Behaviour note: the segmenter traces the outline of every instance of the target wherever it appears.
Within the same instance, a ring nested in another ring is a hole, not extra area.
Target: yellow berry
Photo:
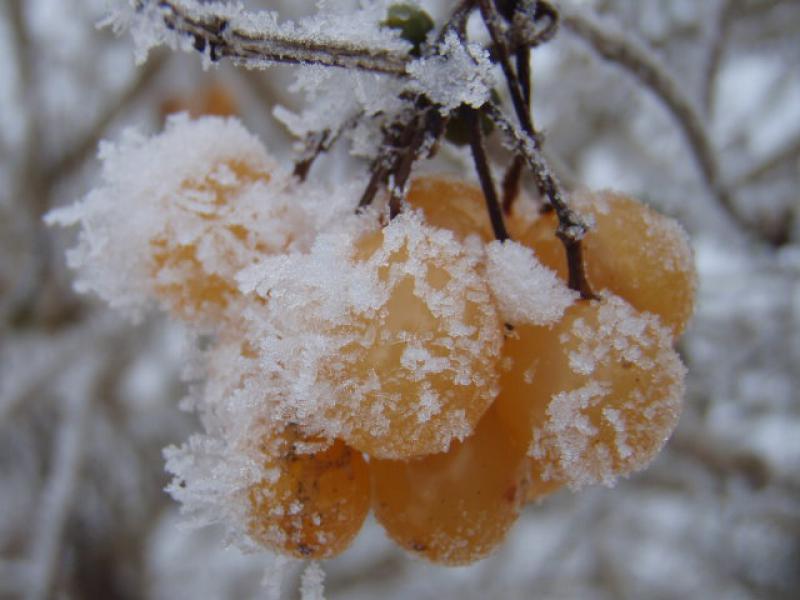
[[[193,321],[210,314],[216,316],[223,310],[237,289],[235,279],[236,268],[215,271],[200,259],[201,248],[198,241],[182,243],[172,230],[168,230],[150,241],[155,295],[173,311],[183,318]],[[228,176],[222,179],[206,175],[199,179],[183,181],[176,195],[185,198],[201,198],[203,203],[196,207],[187,204],[186,210],[203,223],[206,242],[217,243],[215,260],[223,264],[236,263],[237,257],[226,245],[247,242],[248,230],[241,224],[224,222],[222,215],[229,204],[246,188],[258,182],[266,183],[271,179],[266,167],[261,168],[239,161],[226,161],[216,166],[216,171],[225,170]]]
[[[576,195],[574,204],[578,212],[593,220],[594,224],[583,240],[584,262],[589,283],[597,291],[607,290],[623,298],[638,310],[656,314],[677,338],[682,333],[693,312],[696,276],[691,248],[685,232],[675,221],[658,213],[644,204],[623,195],[606,192],[584,196]],[[555,212],[544,213],[518,240],[533,249],[540,261],[567,280],[567,268],[563,245],[555,235],[557,220]]]
[[[483,194],[480,188],[451,176],[439,175],[425,175],[412,180],[406,199],[410,206],[422,210],[427,223],[432,226],[450,230],[461,239],[473,234],[478,235],[485,242],[492,241],[494,237]]]
[[[682,402],[684,368],[672,347],[670,335],[653,316],[638,313],[620,298],[609,296],[599,301],[578,301],[569,308],[560,322],[551,327],[518,326],[506,340],[503,352],[509,368],[501,377],[501,391],[495,404],[504,421],[519,442],[527,447],[535,462],[534,481],[570,484],[574,487],[597,482],[609,484],[616,478],[644,467],[660,449],[676,425]]]
[[[351,340],[329,362],[326,374],[337,390],[337,403],[330,410],[330,418],[344,422],[341,437],[354,447],[375,457],[397,459],[444,451],[453,439],[467,437],[496,395],[496,366],[502,338],[496,312],[484,280],[477,271],[479,257],[465,249],[450,233],[428,227],[413,215],[402,215],[382,230],[366,235],[358,241],[355,260],[376,270],[379,285],[385,290],[385,302],[374,311],[355,315],[348,324],[339,326],[336,333]]]
[[[252,537],[261,544],[297,558],[320,559],[330,558],[345,550],[359,531],[368,512],[370,504],[370,487],[369,468],[360,453],[338,440],[330,444],[321,440],[302,436],[296,426],[288,426],[281,436],[264,439],[261,448],[264,460],[264,478],[249,489],[249,531]]]
[[[501,542],[519,515],[520,506],[526,495],[528,464],[524,446],[518,444],[495,410],[490,409],[479,423],[474,433],[464,441],[455,441],[447,452],[405,461],[373,460],[370,466],[373,474],[373,505],[376,517],[393,539],[404,548],[434,562],[452,565],[466,564],[486,556]]]

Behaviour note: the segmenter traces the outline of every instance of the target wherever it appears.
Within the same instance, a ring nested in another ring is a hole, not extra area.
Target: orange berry
[[[455,441],[447,452],[404,461],[373,460],[370,464],[373,476],[373,506],[376,517],[393,539],[404,548],[437,563],[453,565],[466,564],[486,556],[499,544],[518,517],[521,503],[525,499],[529,460],[525,454],[525,447],[517,443],[494,409],[490,409],[481,420],[473,434],[463,441]]]
[[[453,176],[437,175],[425,175],[414,179],[409,188],[406,199],[410,206],[422,210],[426,221],[430,225],[452,231],[461,239],[473,234],[478,235],[485,242],[493,240],[494,236],[489,218],[483,193],[478,186],[457,179]]]
[[[638,310],[656,314],[677,338],[682,333],[693,312],[696,277],[691,248],[686,234],[676,221],[660,214],[640,202],[619,194],[606,192],[584,196],[576,195],[573,205],[578,212],[594,220],[594,224],[583,240],[584,261],[589,282],[595,291],[607,290],[623,298]],[[568,275],[565,255],[562,243],[555,235],[558,222],[553,211],[541,215],[520,238],[519,242],[532,248],[541,262],[555,271],[566,281]]]
[[[370,507],[370,488],[369,467],[360,454],[339,440],[327,445],[323,440],[303,437],[296,426],[289,425],[280,436],[265,439],[261,448],[265,462],[263,479],[251,487],[248,494],[250,508],[249,529],[251,536],[261,544],[297,558],[316,559],[330,558],[346,550],[360,529]],[[322,445],[324,449],[312,449]]]
[[[170,229],[150,241],[155,294],[168,308],[186,320],[196,320],[202,316],[212,315],[218,316],[227,305],[231,296],[238,292],[235,280],[236,266],[216,271],[200,258],[201,252],[209,252],[209,244],[213,249],[214,261],[222,265],[235,265],[239,260],[232,246],[246,244],[248,232],[244,225],[225,221],[225,213],[229,204],[246,188],[258,182],[266,183],[271,179],[268,170],[236,160],[223,161],[215,169],[227,172],[223,180],[207,174],[200,179],[183,181],[176,195],[182,198],[198,198],[203,200],[198,206],[187,205],[186,210],[203,223],[205,248],[201,248],[198,241],[182,243]]]
[[[501,336],[496,312],[484,280],[476,271],[477,259],[448,233],[430,228],[413,215],[402,215],[382,230],[366,235],[357,242],[356,261],[370,264],[386,294],[386,301],[374,311],[354,315],[350,322],[335,329],[337,334],[352,339],[329,363],[325,375],[337,386],[337,402],[330,410],[330,418],[344,423],[341,437],[354,447],[375,457],[397,459],[444,451],[454,438],[462,439],[470,433],[496,395],[496,362],[499,356]]]
[[[610,295],[599,301],[578,301],[569,308],[560,322],[551,327],[519,326],[507,338],[503,352],[510,365],[501,376],[501,391],[494,405],[518,442],[526,446],[535,461],[534,481],[571,484],[572,488],[595,482],[610,484],[618,476],[643,468],[658,452],[676,425],[682,402],[684,368],[671,346],[671,337],[654,317],[638,313],[621,299]]]

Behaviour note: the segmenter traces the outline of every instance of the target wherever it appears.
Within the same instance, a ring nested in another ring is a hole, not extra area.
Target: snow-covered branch
[[[275,63],[308,64],[354,69],[403,77],[409,57],[396,42],[395,48],[379,46],[374,39],[363,43],[344,38],[338,39],[326,33],[319,23],[312,27],[290,24],[284,26],[278,25],[276,15],[266,13],[248,13],[235,5],[204,5],[194,1],[163,0],[135,0],[135,12],[116,17],[115,26],[130,27],[138,40],[141,52],[162,42],[187,50],[194,49],[202,53],[212,62],[228,57],[238,65],[250,68],[263,68]]]
[[[693,156],[697,163],[708,191],[733,220],[747,227],[735,206],[731,194],[721,181],[717,156],[700,112],[679,83],[668,70],[646,47],[626,34],[615,24],[586,16],[586,14],[573,12],[561,15],[564,27],[585,41],[602,57],[624,68],[664,103],[685,135]]]

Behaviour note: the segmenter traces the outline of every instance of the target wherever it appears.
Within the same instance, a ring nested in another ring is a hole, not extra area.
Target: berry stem
[[[513,204],[520,191],[522,171],[525,164],[525,159],[520,155],[515,155],[511,164],[505,174],[502,183],[503,196],[502,203],[503,212],[506,216],[510,215]]]
[[[375,161],[372,168],[372,175],[356,210],[362,210],[371,204],[381,184],[388,185],[390,194],[389,203],[390,220],[401,212],[407,182],[415,162],[431,148],[443,133],[445,124],[437,107],[429,103],[425,98],[420,96],[416,99],[414,115],[406,123],[397,123],[388,129],[384,139],[384,150]]]
[[[530,134],[522,131],[506,118],[499,109],[491,103],[487,103],[481,108],[511,142],[518,154],[524,157],[528,164],[538,187],[556,212],[559,222],[556,234],[564,245],[568,261],[570,287],[580,293],[583,298],[596,298],[587,280],[582,257],[581,242],[588,228],[582,218],[570,208],[564,198],[559,184],[549,167],[541,151],[541,140],[537,131]]]
[[[495,55],[503,71],[507,84],[516,115],[524,131],[530,133],[534,131],[529,109],[525,100],[521,84],[512,66],[509,48],[504,34],[500,16],[496,8],[493,0],[479,0],[479,6],[482,17],[494,45]]]
[[[320,132],[314,132],[309,134],[306,139],[306,149],[302,157],[295,162],[293,173],[301,182],[305,180],[309,171],[315,160],[323,151],[330,147],[331,139],[331,129],[326,129]]]
[[[461,111],[470,126],[470,144],[474,162],[484,195],[495,238],[501,242],[510,238],[505,225],[501,208],[489,166],[483,142],[483,135],[479,112],[473,108],[462,107]]]

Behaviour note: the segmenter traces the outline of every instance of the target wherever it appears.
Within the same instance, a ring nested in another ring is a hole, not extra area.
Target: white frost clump
[[[307,565],[302,575],[300,593],[301,591],[301,600],[324,600],[324,583],[325,573],[317,562],[313,561]]]
[[[487,51],[475,43],[464,44],[453,31],[447,33],[439,49],[439,55],[420,58],[408,65],[407,72],[412,79],[408,86],[413,91],[424,94],[432,101],[441,106],[442,112],[447,113],[464,104],[477,108],[489,101],[491,90],[496,86],[496,78]]]
[[[509,323],[517,325],[551,325],[559,320],[568,306],[577,299],[578,293],[568,288],[553,271],[540,263],[531,249],[512,241],[494,241],[486,246],[486,276],[499,310],[500,316]]]
[[[308,253],[270,256],[239,274],[241,291],[263,299],[242,312],[248,339],[258,353],[260,382],[269,381],[277,413],[329,437],[340,437],[360,449],[387,458],[402,458],[402,445],[419,441],[421,453],[445,450],[454,438],[463,439],[495,394],[496,374],[492,366],[499,353],[501,338],[496,313],[487,288],[477,269],[482,254],[478,248],[467,250],[450,232],[425,225],[419,213],[402,213],[381,231],[373,231],[357,243],[353,233],[320,234]],[[390,422],[395,431],[387,436]]]
[[[82,225],[77,246],[68,252],[68,265],[78,270],[77,290],[95,292],[113,306],[135,315],[155,302],[193,322],[214,317],[236,292],[236,273],[269,253],[300,250],[309,246],[317,229],[327,221],[338,220],[338,196],[316,187],[299,193],[298,184],[280,168],[258,139],[246,131],[238,120],[207,117],[191,122],[184,114],[169,118],[164,132],[149,139],[130,129],[118,144],[106,142],[101,145],[102,184],[77,204],[53,211],[45,218],[49,224]]]

